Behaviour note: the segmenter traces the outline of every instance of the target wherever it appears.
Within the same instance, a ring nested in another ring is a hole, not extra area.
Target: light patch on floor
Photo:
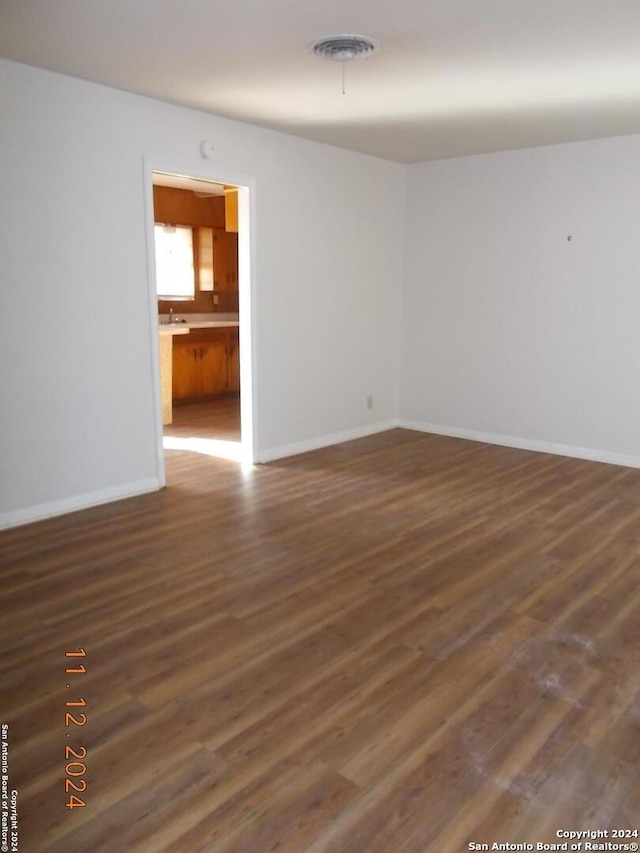
[[[204,455],[236,461],[244,461],[243,449],[241,443],[215,439],[192,437],[180,437],[164,435],[163,440],[164,450],[190,451]]]

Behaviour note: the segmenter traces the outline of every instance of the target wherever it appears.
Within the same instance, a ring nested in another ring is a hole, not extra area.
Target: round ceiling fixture
[[[368,58],[381,49],[380,43],[373,39],[365,36],[352,34],[339,34],[322,38],[309,45],[310,52],[319,57],[339,62],[346,62],[362,57]]]

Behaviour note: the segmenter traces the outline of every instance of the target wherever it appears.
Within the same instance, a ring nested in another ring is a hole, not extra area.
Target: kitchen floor
[[[165,436],[179,438],[193,437],[234,442],[241,442],[240,396],[236,393],[222,395],[203,401],[181,404],[173,406],[173,424],[165,426],[163,432]]]

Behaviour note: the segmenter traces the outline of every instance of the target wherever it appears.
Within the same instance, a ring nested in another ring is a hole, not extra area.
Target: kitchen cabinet
[[[228,390],[227,371],[227,345],[226,340],[222,339],[198,344],[196,349],[198,354],[197,358],[200,377],[200,395],[205,396],[222,393]]]
[[[173,400],[177,402],[196,399],[239,390],[239,348],[237,327],[212,329],[194,329],[187,335],[173,341]]]
[[[188,399],[197,397],[200,393],[200,387],[196,354],[196,349],[193,344],[188,344],[183,341],[174,341],[173,346],[172,396],[174,400]]]
[[[237,235],[228,233],[219,229],[200,227],[195,229],[195,258],[199,291],[238,292],[238,274]]]
[[[225,229],[229,232],[238,232],[238,189],[225,187],[224,193],[225,201]]]
[[[228,340],[228,391],[239,391],[240,387],[240,372],[239,349],[239,331],[237,327],[236,329],[229,329]]]
[[[164,224],[198,226],[206,226],[225,229],[225,200],[222,196],[206,197],[198,197],[190,190],[158,186],[153,186],[154,206],[154,222]]]
[[[238,292],[238,235],[218,229],[213,229],[213,260],[215,287],[215,291]]]
[[[195,265],[197,273],[197,285],[199,291],[214,291],[215,287],[214,272],[213,249],[213,229],[206,227],[199,227],[195,229]]]

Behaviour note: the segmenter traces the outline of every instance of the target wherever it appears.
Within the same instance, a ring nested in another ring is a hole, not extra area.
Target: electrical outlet
[[[213,302],[214,306],[218,306],[219,304],[219,295],[214,293],[213,298]]]
[[[374,396],[371,395],[367,396],[367,409],[370,410],[373,408],[373,397]]]

